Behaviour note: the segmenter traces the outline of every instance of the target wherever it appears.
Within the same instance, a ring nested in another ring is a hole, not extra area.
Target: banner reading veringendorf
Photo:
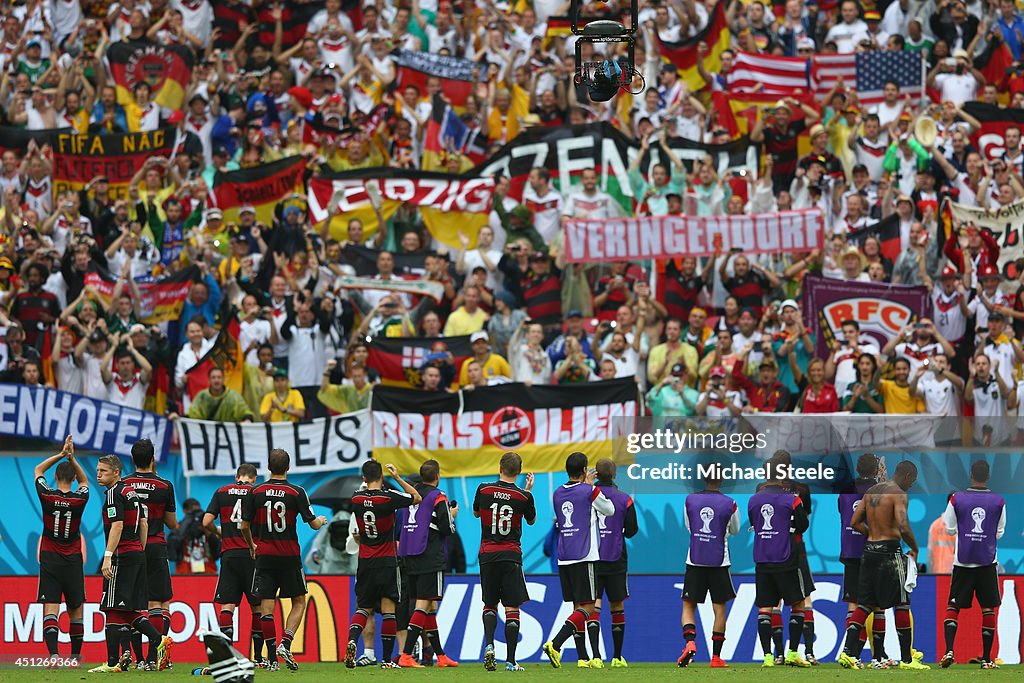
[[[747,216],[664,216],[637,218],[619,218],[599,220],[570,220],[565,223],[566,260],[570,262],[658,259],[682,256],[709,256],[715,253],[715,236],[721,235],[723,250],[741,249],[746,253],[770,253],[806,251],[822,247],[823,222],[821,212],[815,208]]]

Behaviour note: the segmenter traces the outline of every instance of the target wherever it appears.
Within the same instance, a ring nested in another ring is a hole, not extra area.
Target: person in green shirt
[[[903,51],[924,51],[930,54],[935,42],[924,35],[921,21],[917,19],[911,19],[907,25],[907,34],[904,38]]]
[[[841,400],[841,409],[853,413],[866,414],[885,413],[884,399],[877,385],[877,376],[878,364],[876,358],[868,352],[860,355],[856,365],[857,380],[850,384]]]
[[[372,391],[372,385],[367,382],[366,368],[360,365],[353,365],[349,372],[349,377],[352,381],[351,385],[330,383],[330,376],[338,363],[335,359],[328,360],[317,397],[320,402],[329,409],[344,414],[369,409]]]
[[[226,387],[223,369],[214,367],[208,372],[209,387],[201,391],[194,397],[187,413],[187,417],[194,419],[222,422],[249,423],[253,421],[254,415],[242,395],[235,391]]]
[[[663,416],[680,416],[687,417],[696,415],[696,405],[699,399],[699,392],[694,389],[687,384],[687,372],[685,364],[677,363],[671,368],[671,373],[648,391],[646,399],[652,415],[656,417]]]
[[[673,194],[683,196],[685,191],[685,176],[682,161],[667,145],[666,131],[662,128],[658,140],[658,148],[670,162],[671,166],[659,162],[651,168],[649,180],[644,178],[639,166],[648,156],[650,141],[646,138],[642,139],[639,153],[633,160],[628,169],[629,184],[639,211],[640,205],[646,204],[646,214],[654,216],[668,215],[668,195]]]

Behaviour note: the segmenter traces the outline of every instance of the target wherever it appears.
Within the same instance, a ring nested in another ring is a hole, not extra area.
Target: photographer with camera
[[[195,498],[189,498],[181,505],[184,515],[177,528],[168,533],[167,539],[168,551],[168,559],[175,563],[175,573],[180,574],[217,574],[216,560],[220,557],[220,539],[213,529],[202,525],[204,510]]]
[[[720,417],[738,416],[742,413],[743,401],[741,392],[728,388],[728,376],[724,367],[716,366],[710,370],[707,386],[705,391],[700,394],[696,407],[697,416]]]

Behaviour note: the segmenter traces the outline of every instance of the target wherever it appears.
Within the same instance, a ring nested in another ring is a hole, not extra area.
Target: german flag
[[[542,46],[546,49],[552,40],[557,37],[565,37],[571,35],[571,17],[563,15],[561,16],[550,16],[547,20],[546,31]]]
[[[145,324],[157,324],[178,319],[193,281],[199,279],[199,270],[197,266],[190,266],[165,277],[140,279],[136,281],[140,292],[140,319]],[[113,291],[118,278],[106,270],[101,269],[86,275],[85,284],[94,286],[101,303],[109,309],[112,302]]]
[[[142,81],[150,84],[153,102],[169,109],[181,109],[184,103],[185,92],[190,81],[195,59],[194,53],[188,47],[145,43],[131,43],[122,41],[113,43],[106,51],[111,74],[116,85],[118,102],[124,104],[134,101],[133,88]]]
[[[707,43],[708,51],[703,59],[704,66],[709,73],[717,72],[721,68],[720,54],[729,47],[730,34],[725,14],[726,0],[719,0],[713,9],[707,26],[695,36],[676,43],[671,43],[659,40],[661,44],[661,56],[667,61],[675,65],[680,70],[680,78],[687,83],[691,92],[697,92],[708,86],[697,70],[698,46],[701,42]]]
[[[731,94],[717,91],[712,95],[712,109],[717,116],[717,128],[727,129],[734,138],[748,135],[756,122],[759,108],[771,107],[784,96],[778,94],[752,93]],[[798,154],[802,156],[810,152],[809,130],[805,130],[798,139]],[[809,93],[805,93],[795,98],[803,103],[816,108],[813,96]],[[794,108],[791,120],[799,120],[804,117],[803,110]]]
[[[424,151],[421,167],[427,171],[447,171],[447,162],[450,154],[461,155],[462,161],[458,172],[463,173],[487,157],[478,140],[478,132],[465,125],[453,108],[444,101],[439,94],[435,94],[432,103],[432,115],[427,127],[424,143]]]
[[[475,80],[474,73],[478,67],[475,62],[450,56],[396,49],[393,53],[397,63],[396,83],[400,89],[414,84],[423,96],[427,93],[426,82],[429,77],[434,76],[441,79],[441,89],[453,106],[461,108],[473,92]]]
[[[237,308],[226,303],[222,305],[219,315],[221,327],[214,344],[198,363],[186,372],[186,391],[190,399],[194,399],[198,393],[209,386],[208,373],[214,367],[224,370],[226,387],[241,393],[243,388],[245,358],[239,339],[240,327]]]
[[[417,388],[422,386],[420,370],[424,363],[434,358],[441,359],[441,355],[431,356],[436,345],[443,344],[446,352],[453,356],[452,366],[456,376],[463,362],[473,354],[468,336],[438,338],[375,338],[369,344],[367,365],[380,373],[381,383],[385,385]]]
[[[872,226],[849,232],[848,237],[848,242],[861,247],[864,241],[869,237],[876,237],[880,242],[882,255],[894,262],[899,256],[902,250],[901,243],[899,215],[893,214],[888,217],[879,221]]]
[[[226,223],[238,221],[238,208],[243,205],[250,205],[255,208],[257,219],[269,225],[273,220],[276,205],[290,195],[297,193],[304,197],[303,176],[306,165],[305,156],[292,156],[264,165],[224,173],[220,172],[215,174],[213,190],[217,206],[223,210]]]

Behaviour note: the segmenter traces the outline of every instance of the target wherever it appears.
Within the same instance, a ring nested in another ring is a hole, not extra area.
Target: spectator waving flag
[[[841,76],[846,87],[856,92],[861,106],[866,107],[880,103],[883,99],[883,89],[886,82],[895,81],[900,87],[901,94],[909,94],[916,99],[924,98],[923,56],[916,52],[898,52],[885,51],[843,55],[815,55],[812,68],[816,96],[821,99],[833,88]]]
[[[418,88],[421,96],[425,96],[427,92],[426,82],[429,77],[438,77],[441,82],[441,89],[454,107],[463,107],[473,91],[479,68],[475,62],[450,56],[398,49],[393,52],[396,59],[397,67],[396,81],[401,89],[413,85]]]
[[[184,46],[116,42],[108,48],[106,56],[111,74],[116,85],[118,100],[121,104],[133,101],[133,90],[141,81],[150,84],[153,102],[169,109],[180,109],[184,103],[185,93],[190,81],[195,58],[193,51]]]
[[[691,92],[696,92],[707,86],[697,69],[697,63],[700,58],[709,73],[717,72],[721,66],[720,57],[722,52],[729,47],[730,36],[728,24],[725,14],[726,1],[719,0],[711,11],[707,26],[695,36],[676,43],[665,42],[659,38],[662,58],[679,68],[681,80],[687,84]],[[701,42],[707,44],[707,53],[701,58],[698,54],[698,47]]]
[[[768,56],[744,52],[739,52],[735,58],[734,65],[729,74],[729,92],[757,92],[791,96],[799,95],[798,91],[807,92],[809,85],[808,63],[806,59]]]
[[[461,119],[457,112],[443,100],[439,93],[435,93],[432,102],[432,115],[427,125],[422,164],[423,170],[447,170],[448,155],[457,154],[466,156],[465,167],[458,170],[462,172],[486,159],[486,153],[478,139],[478,129],[470,129]]]

